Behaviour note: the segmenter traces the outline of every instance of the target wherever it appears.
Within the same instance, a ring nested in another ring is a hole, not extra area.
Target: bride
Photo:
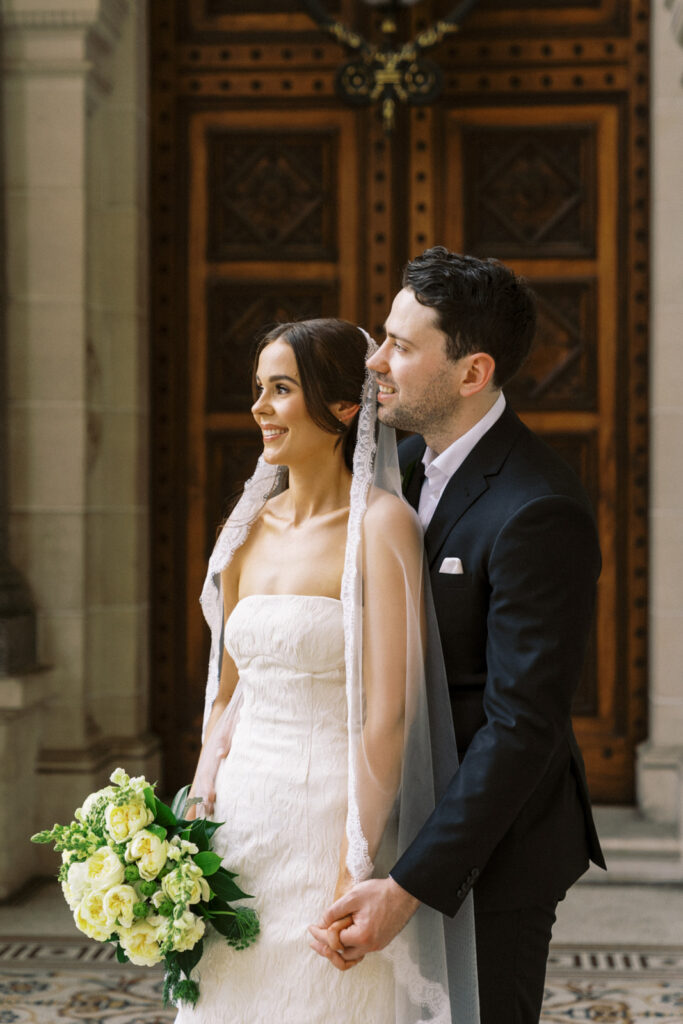
[[[209,563],[201,604],[212,632],[204,742],[191,792],[203,799],[204,811],[225,824],[215,835],[214,847],[252,898],[262,929],[255,946],[235,951],[215,932],[208,936],[199,966],[200,998],[195,1008],[181,1006],[176,1024],[453,1024],[477,1024],[476,975],[471,918],[458,913],[454,935],[445,935],[442,916],[423,905],[391,945],[342,974],[309,949],[307,927],[332,900],[373,872],[385,874],[434,807],[441,783],[451,777],[456,761],[448,698],[438,652],[429,639],[431,618],[422,575],[422,535],[414,512],[401,500],[393,432],[376,424],[376,386],[364,368],[375,343],[360,328],[329,318],[281,325],[263,337],[255,357],[253,414],[262,432],[264,449],[254,474],[220,535]],[[340,949],[339,931],[329,930],[329,946]],[[448,994],[447,973],[459,980]]]

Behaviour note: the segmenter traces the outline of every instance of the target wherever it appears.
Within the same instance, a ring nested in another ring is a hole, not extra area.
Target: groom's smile
[[[397,392],[397,388],[378,378],[378,401],[381,402],[385,401],[387,397],[396,393]]]

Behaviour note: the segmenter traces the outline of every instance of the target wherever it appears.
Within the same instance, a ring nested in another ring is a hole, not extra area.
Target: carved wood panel
[[[603,569],[599,585],[595,633],[575,707],[575,726],[595,786],[604,799],[624,798],[614,785],[615,772],[628,779],[633,752],[631,738],[623,731],[618,709],[623,705],[624,663],[614,624],[618,622],[620,598],[626,583],[620,551],[621,478],[627,471],[629,452],[620,433],[617,386],[626,366],[619,347],[620,301],[619,221],[618,156],[623,122],[617,103],[594,103],[589,105],[486,106],[446,112],[440,130],[445,137],[444,163],[456,167],[445,226],[449,245],[468,251],[493,252],[529,278],[539,297],[539,328],[528,360],[506,393],[524,420],[579,471],[596,509],[603,553]]]
[[[206,413],[235,412],[249,412],[251,404],[251,370],[255,341],[267,327],[285,321],[335,315],[339,302],[338,289],[334,283],[314,282],[231,283],[223,279],[207,281],[206,301],[208,322],[206,340],[208,355],[206,366]]]
[[[598,282],[593,278],[577,280],[533,280],[533,286],[537,297],[538,325],[531,351],[524,365],[506,389],[506,395],[517,410],[572,410],[597,411],[597,361],[598,357],[597,308]]]
[[[435,106],[398,110],[394,135],[386,137],[377,109],[348,109],[335,93],[335,75],[345,51],[318,30],[295,0],[151,0],[153,291],[153,725],[165,740],[169,789],[186,780],[196,754],[207,639],[197,602],[208,551],[230,496],[250,471],[259,449],[249,414],[250,352],[259,329],[277,320],[313,315],[343,315],[380,333],[405,261],[435,242],[505,260],[530,279],[539,297],[539,329],[528,362],[506,392],[513,407],[578,470],[597,509],[605,561],[600,587],[598,621],[574,711],[595,797],[627,802],[633,795],[633,750],[646,728],[647,501],[648,3],[643,0],[488,0],[431,55],[444,69],[444,94]],[[382,15],[356,0],[328,0],[328,9],[370,36]],[[401,32],[412,32],[452,9],[452,0],[424,0],[402,14]]]
[[[212,213],[208,237],[208,259],[213,262],[232,260],[336,260],[338,255],[337,225],[334,214],[337,190],[336,171],[339,159],[336,133],[294,135],[290,132],[244,133],[213,131],[208,138],[208,202]]]
[[[260,450],[260,437],[251,417],[251,364],[254,345],[265,328],[283,320],[322,315],[355,315],[359,272],[340,274],[340,267],[359,268],[359,213],[356,197],[356,168],[353,156],[360,142],[352,113],[345,111],[290,111],[284,129],[280,111],[263,108],[257,122],[250,111],[209,109],[189,104],[185,116],[190,187],[186,198],[188,315],[187,434],[190,453],[185,550],[187,586],[192,593],[199,594],[208,556],[229,499],[251,474]],[[208,637],[194,601],[187,602],[185,667],[193,708],[184,723],[184,749],[193,750],[199,735]]]
[[[469,200],[465,212],[465,248],[476,255],[493,255],[505,260],[527,256],[590,258],[595,252],[596,196],[594,191],[596,148],[595,130],[587,126],[567,126],[558,129],[500,125],[464,129],[462,143],[464,187]]]

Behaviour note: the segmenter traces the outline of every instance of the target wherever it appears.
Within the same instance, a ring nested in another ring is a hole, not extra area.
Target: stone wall
[[[160,770],[157,741],[148,733],[148,544],[147,105],[146,4],[121,0],[65,0],[56,11],[37,0],[5,0],[0,8],[4,31],[3,78],[6,242],[10,532],[11,557],[32,588],[38,615],[39,689],[44,700],[33,699],[25,715],[30,741],[14,746],[0,773],[19,760],[22,785],[36,792],[34,822],[23,822],[23,831],[68,818],[87,792],[104,781],[117,764],[157,779]],[[0,898],[36,870],[54,870],[54,854],[28,847],[4,873],[0,862]],[[0,829],[5,836],[11,808],[1,802]],[[0,721],[9,722],[9,691]],[[36,693],[36,677],[22,688]]]
[[[683,333],[683,74],[683,0],[659,0],[653,4],[651,112],[652,123],[651,284],[651,480],[650,503],[651,550],[650,575],[650,715],[649,738],[639,752],[638,799],[646,818],[677,826],[683,836]]]

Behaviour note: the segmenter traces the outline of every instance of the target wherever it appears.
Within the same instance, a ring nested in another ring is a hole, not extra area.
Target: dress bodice
[[[275,743],[281,748],[290,742],[302,752],[312,742],[346,743],[346,700],[342,602],[321,596],[288,595],[251,595],[239,601],[226,622],[225,645],[238,670],[243,701],[241,719],[249,719],[251,740],[264,744]]]
[[[336,675],[344,662],[344,640],[341,602],[335,599],[316,595],[280,594],[262,595],[258,594],[245,597],[239,601],[226,622],[225,633],[225,647],[235,662],[242,677],[252,669],[254,660],[258,661],[259,670],[267,663],[297,673],[307,673],[317,676]]]

